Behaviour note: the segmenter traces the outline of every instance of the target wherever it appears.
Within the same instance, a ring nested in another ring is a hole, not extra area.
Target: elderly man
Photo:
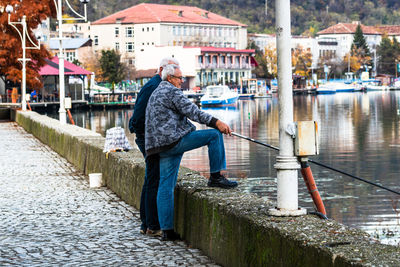
[[[174,225],[173,221],[174,211],[174,188],[176,184],[180,162],[184,152],[198,148],[207,145],[209,154],[210,178],[208,182],[208,186],[213,187],[232,188],[237,186],[237,182],[228,180],[219,172],[226,168],[225,152],[222,134],[231,134],[231,130],[229,126],[223,122],[202,111],[194,104],[184,96],[180,88],[183,81],[182,73],[178,66],[174,65],[167,65],[162,72],[162,81],[150,97],[146,110],[145,137],[145,146],[147,155],[159,154],[160,158],[160,179],[157,199],[158,215],[161,228],[163,232],[162,240],[175,240],[180,237],[173,231]],[[207,125],[217,129],[196,130],[194,125],[188,119]]]
[[[164,67],[170,64],[174,64],[178,66],[179,64],[177,60],[172,58],[165,58],[160,61],[160,66],[156,75],[154,76],[143,86],[138,95],[136,101],[133,114],[129,122],[129,128],[131,133],[135,132],[136,136],[136,140],[135,141],[139,148],[145,158],[146,167],[144,183],[142,189],[140,207],[141,227],[140,232],[151,236],[161,236],[160,224],[159,226],[157,207],[157,196],[159,181],[159,155],[155,153],[146,157],[145,148],[145,115],[147,103],[153,91],[157,88],[161,81],[160,75]]]

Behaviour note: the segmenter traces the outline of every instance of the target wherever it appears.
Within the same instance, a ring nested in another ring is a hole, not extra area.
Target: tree
[[[360,25],[358,25],[355,32],[353,42],[351,47],[352,55],[352,56],[355,55],[360,58],[360,62],[361,60],[366,65],[372,65],[371,56],[369,48],[364,36]],[[364,60],[367,59],[368,57],[368,60]]]
[[[9,80],[15,83],[22,83],[22,64],[17,60],[22,57],[22,43],[18,32],[12,26],[8,24],[8,15],[5,11],[0,14],[0,75],[5,80]],[[34,0],[14,1],[10,1],[0,0],[0,8],[15,3],[14,7],[14,11],[11,15],[10,21],[20,21],[23,15],[26,15],[27,29],[27,38],[26,46],[32,46],[29,41],[29,37],[36,45],[37,41],[31,29],[35,29],[43,20],[50,16],[55,16],[56,12],[53,0],[48,0],[38,1]],[[43,86],[38,72],[40,68],[45,65],[45,58],[50,57],[50,54],[44,46],[41,46],[40,50],[32,49],[26,49],[26,58],[32,59],[26,65],[26,79],[27,87],[40,88]],[[22,25],[17,25],[17,27],[22,34]]]
[[[81,55],[81,59],[83,68],[94,73],[95,73],[95,80],[98,81],[100,80],[103,75],[103,73],[100,65],[99,58],[98,54],[94,52],[91,50],[89,50]]]
[[[254,49],[255,51],[255,59],[258,64],[258,66],[254,69],[253,73],[259,78],[272,78],[272,76],[269,71],[269,63],[264,53],[259,48],[255,43],[254,41],[250,40],[249,39],[247,49]]]
[[[270,45],[264,49],[264,57],[265,57],[268,64],[267,64],[271,78],[277,77],[277,51],[275,46],[271,45]]]
[[[386,36],[383,36],[383,37],[380,44],[377,48],[377,55],[379,59],[377,69],[378,67],[378,73],[395,75],[396,73],[396,66],[400,61],[400,45],[396,38],[392,41]]]
[[[121,61],[121,56],[118,52],[113,49],[111,50],[102,50],[101,53],[101,57],[99,61],[101,70],[102,72],[102,78],[106,81],[112,84],[112,89],[114,92],[115,86],[115,84],[121,82],[126,76],[127,70],[127,66],[123,63]]]
[[[292,50],[292,64],[295,69],[294,68],[294,73],[299,75],[308,77],[311,71],[312,59],[312,54],[310,50],[306,50],[301,47],[302,46],[297,46],[296,48]]]

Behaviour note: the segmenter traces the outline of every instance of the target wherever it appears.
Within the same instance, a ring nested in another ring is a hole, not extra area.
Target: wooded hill
[[[315,35],[315,33],[337,23],[342,22],[361,21],[363,24],[371,26],[378,25],[400,25],[400,0],[296,0],[291,0],[292,34],[298,35],[302,34],[307,35]],[[267,15],[265,15],[265,0],[151,0],[93,0],[88,5],[88,14],[91,21],[96,20],[124,9],[144,2],[149,3],[196,6],[241,22],[247,24],[249,32],[266,33],[274,33],[275,19],[275,0],[267,0]],[[79,6],[79,0],[72,0],[73,6]]]

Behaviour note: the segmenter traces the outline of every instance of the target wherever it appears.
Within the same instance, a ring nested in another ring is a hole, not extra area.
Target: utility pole
[[[351,55],[349,51],[348,58],[348,73],[350,73],[350,59]]]
[[[279,107],[279,144],[280,150],[274,166],[277,170],[277,208],[269,210],[270,214],[276,216],[297,216],[306,214],[306,210],[298,208],[298,169],[300,169],[300,165],[297,159],[294,155],[294,143],[293,136],[295,132],[293,120],[293,102],[292,79],[291,52],[291,33],[290,10],[290,0],[275,0],[276,16],[276,35],[278,62],[278,85]]]

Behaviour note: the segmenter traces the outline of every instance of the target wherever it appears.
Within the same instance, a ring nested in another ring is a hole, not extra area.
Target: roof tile
[[[328,28],[317,33],[318,35],[327,34],[354,34],[358,25],[359,24],[351,23],[339,23],[337,24],[332,26]],[[374,27],[372,26],[367,26],[360,24],[363,34],[378,35],[382,34]]]
[[[246,27],[247,25],[241,23],[224,17],[214,13],[195,7],[189,6],[167,5],[143,3],[142,4],[136,5],[93,22],[92,25],[109,24],[114,24],[118,18],[122,24],[151,23],[165,22],[174,23],[187,23],[206,24],[229,25],[241,26]]]

